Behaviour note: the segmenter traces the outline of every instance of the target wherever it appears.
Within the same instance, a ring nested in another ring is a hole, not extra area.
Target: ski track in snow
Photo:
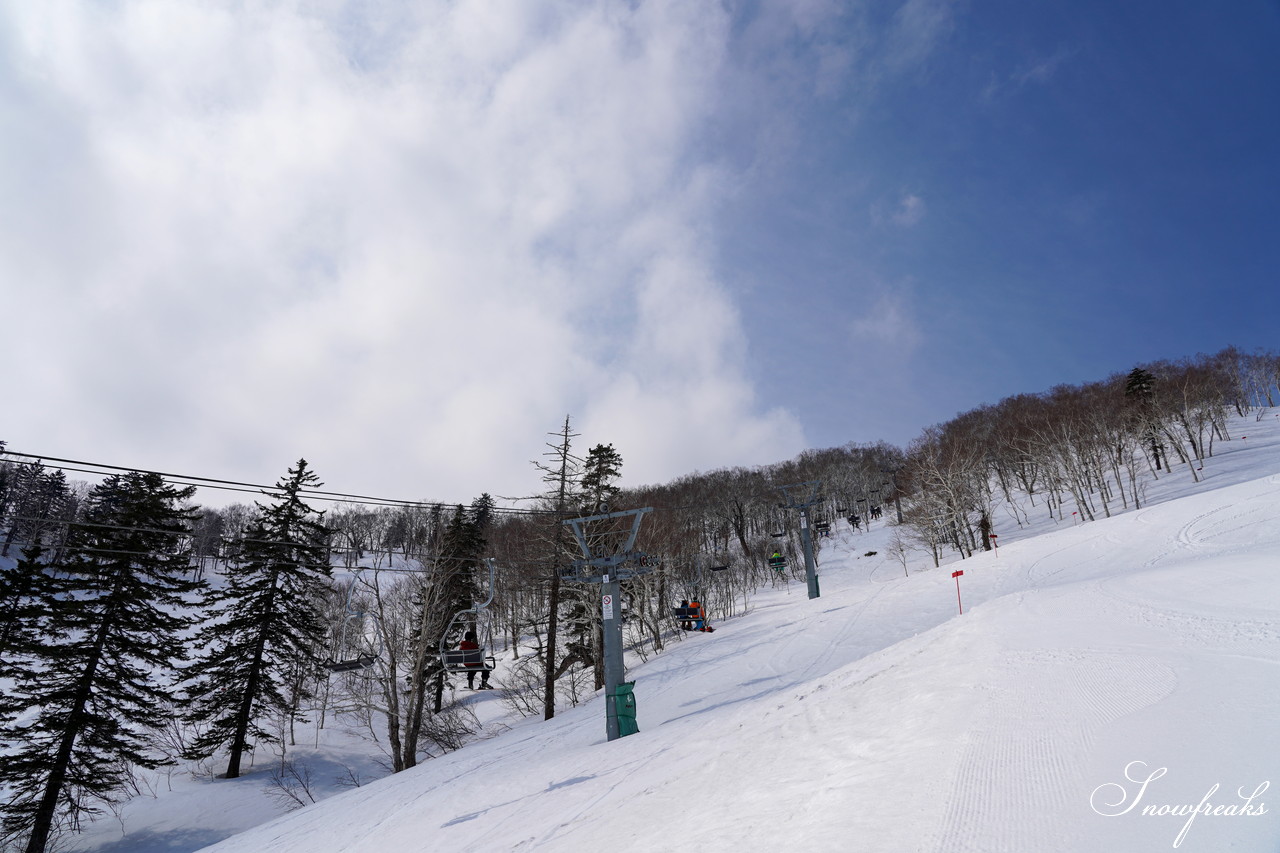
[[[1280,646],[1280,620],[1252,619],[1217,616],[1196,610],[1194,606],[1183,609],[1155,605],[1122,587],[1119,583],[1113,581],[1099,584],[1099,592],[1122,606],[1130,620],[1171,635],[1178,644],[1200,648],[1243,653],[1273,660],[1280,660],[1275,652]]]
[[[999,657],[982,718],[975,720],[950,788],[954,795],[946,809],[936,853],[1019,853],[1030,850],[1074,850],[1071,813],[1080,802],[1080,791],[1088,789],[1079,764],[1104,726],[1163,699],[1178,683],[1174,672],[1157,660],[1126,656],[1029,650],[1004,652]],[[1044,670],[1056,674],[1052,693],[1041,690]]]

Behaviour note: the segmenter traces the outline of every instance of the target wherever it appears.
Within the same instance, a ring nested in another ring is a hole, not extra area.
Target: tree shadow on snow
[[[235,832],[210,829],[177,829],[165,832],[157,832],[146,830],[131,833],[116,841],[96,847],[94,853],[191,853],[232,836]]]

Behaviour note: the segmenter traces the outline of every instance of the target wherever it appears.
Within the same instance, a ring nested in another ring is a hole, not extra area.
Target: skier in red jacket
[[[489,670],[484,667],[479,653],[481,648],[478,644],[475,631],[468,631],[459,646],[461,651],[477,651],[473,663],[472,656],[468,654],[464,659],[468,661],[465,665],[468,669],[467,676],[468,688],[475,690],[474,682],[477,669],[481,674],[481,682],[480,689],[493,689],[489,682]]]

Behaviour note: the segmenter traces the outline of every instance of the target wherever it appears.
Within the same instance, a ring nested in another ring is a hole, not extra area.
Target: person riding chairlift
[[[682,614],[679,626],[681,630],[688,631],[693,630],[693,623],[689,617],[690,612],[690,603],[687,599],[680,602],[680,607],[678,612]]]
[[[705,610],[699,601],[694,600],[689,603],[690,613],[694,619],[694,630],[702,632],[713,632],[715,629],[706,624]]]
[[[475,690],[474,681],[476,673],[475,668],[480,668],[481,678],[480,689],[493,689],[489,683],[489,672],[487,668],[483,668],[478,655],[475,662],[469,662],[470,656],[466,656],[468,662],[464,665],[470,669],[467,673],[468,689]],[[478,645],[476,631],[468,631],[459,646],[462,651],[478,651],[482,648]]]

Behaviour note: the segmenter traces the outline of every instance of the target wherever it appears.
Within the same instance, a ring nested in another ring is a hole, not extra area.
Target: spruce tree
[[[28,615],[41,609],[43,617],[26,619],[13,637],[8,660],[13,686],[7,703],[20,714],[0,729],[8,753],[0,764],[0,788],[11,792],[0,808],[7,839],[26,838],[26,853],[42,853],[58,829],[77,829],[81,816],[99,813],[98,804],[121,799],[132,765],[151,769],[166,762],[149,748],[148,734],[167,723],[168,673],[183,654],[179,635],[190,626],[187,598],[200,586],[187,578],[190,566],[185,536],[195,512],[183,506],[195,488],[178,489],[165,483],[159,475],[134,472],[110,476],[91,491],[83,518],[70,532],[55,580],[38,568],[39,550],[27,551],[23,563],[34,572],[21,594]]]
[[[1139,427],[1144,433],[1153,461],[1155,470],[1161,470],[1164,446],[1160,438],[1160,418],[1157,407],[1156,394],[1156,379],[1151,373],[1140,367],[1136,367],[1127,375],[1124,393],[1126,398],[1136,409]]]
[[[13,677],[18,670],[17,657],[33,643],[38,644],[45,629],[48,613],[44,605],[56,596],[53,578],[48,572],[43,548],[37,543],[24,549],[16,563],[10,568],[0,567],[0,678]],[[3,705],[7,705],[9,697],[0,694],[0,719],[3,719]]]
[[[479,590],[476,571],[486,546],[486,537],[492,514],[494,503],[487,493],[472,502],[468,511],[459,505],[455,514],[445,531],[438,568],[448,590],[446,597],[450,614],[470,608],[476,599]],[[447,641],[451,642],[461,637],[448,637]]]
[[[53,576],[46,570],[43,549],[37,544],[23,550],[20,559],[10,568],[0,567],[0,685],[8,679],[15,679],[25,671],[30,662],[23,654],[39,645],[45,633],[49,612],[46,604],[56,598]],[[26,709],[23,702],[8,690],[0,690],[0,727],[11,722]]]
[[[64,472],[60,470],[47,472],[37,463],[21,466],[18,473],[13,515],[9,528],[0,547],[0,556],[8,556],[15,541],[25,544],[34,544],[55,535],[61,525],[60,520],[67,514],[71,501],[71,492]]]
[[[431,582],[423,585],[414,601],[419,611],[417,625],[411,635],[417,676],[411,688],[406,723],[404,766],[415,766],[418,739],[425,711],[425,692],[430,685],[433,711],[438,714],[443,706],[444,674],[442,665],[435,656],[440,648],[456,648],[466,631],[474,626],[450,623],[455,614],[473,607],[478,598],[477,569],[486,547],[486,539],[495,503],[487,493],[472,502],[469,511],[459,504],[445,527]]]
[[[584,466],[584,472],[580,482],[583,490],[590,500],[589,512],[596,512],[600,504],[607,502],[621,490],[612,483],[619,477],[623,461],[621,456],[612,444],[596,446],[590,450]]]
[[[13,482],[15,474],[13,463],[0,459],[0,528],[5,525],[13,495]],[[6,442],[0,439],[0,457],[4,457],[6,450]]]
[[[331,574],[327,559],[329,530],[323,523],[323,514],[302,501],[303,492],[322,485],[303,459],[276,486],[280,493],[270,505],[257,504],[259,515],[245,532],[237,557],[228,564],[226,586],[211,597],[210,620],[196,638],[201,652],[189,671],[187,720],[209,726],[189,747],[187,758],[206,758],[224,746],[230,752],[225,778],[239,778],[243,753],[257,742],[278,742],[278,737],[262,725],[270,713],[293,713],[292,704],[283,691],[287,677],[299,667],[318,669],[325,641],[325,628],[319,603]]]
[[[588,502],[583,515],[603,513],[608,510],[607,503],[621,490],[612,483],[620,476],[623,459],[612,444],[604,445],[598,444],[589,451],[580,482],[584,494]],[[580,599],[575,607],[571,609],[565,622],[575,627],[580,637],[579,642],[585,648],[587,631],[590,632],[590,659],[594,672],[596,690],[602,688],[605,682],[603,643],[603,625],[597,608],[593,608],[594,600],[590,595]]]
[[[480,597],[480,589],[477,571],[486,547],[488,529],[492,513],[493,502],[489,495],[485,494],[473,502],[466,512],[460,505],[445,533],[441,548],[441,558],[438,565],[446,590],[447,616],[471,608]],[[457,643],[466,629],[456,625],[457,635],[443,638],[449,647]]]
[[[8,488],[9,495],[6,503],[9,508],[8,525],[0,547],[0,557],[7,557],[13,543],[23,530],[29,517],[29,506],[38,499],[39,488],[44,472],[43,466],[38,462],[18,464],[11,473]]]

